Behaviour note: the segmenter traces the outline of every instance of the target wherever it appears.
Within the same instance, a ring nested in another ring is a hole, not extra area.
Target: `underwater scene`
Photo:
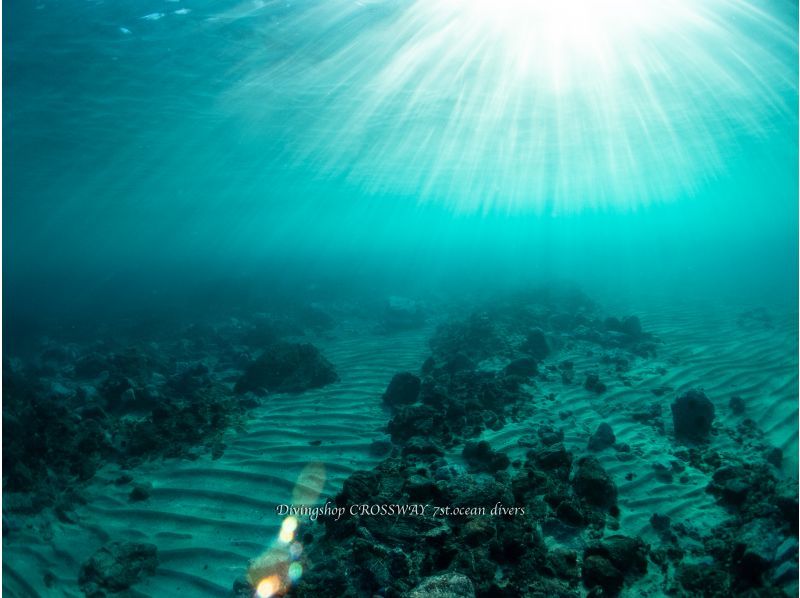
[[[780,0],[3,0],[3,81],[2,592],[8,597],[466,598],[798,596],[798,5]]]

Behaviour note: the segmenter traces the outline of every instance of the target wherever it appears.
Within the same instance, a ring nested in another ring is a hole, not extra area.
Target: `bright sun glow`
[[[796,87],[794,15],[773,15],[762,5],[738,0],[418,0],[406,3],[328,1],[286,17],[280,28],[294,41],[292,58],[271,63],[263,52],[253,57],[249,77],[230,99],[238,114],[248,114],[248,130],[282,142],[283,160],[323,176],[345,180],[360,191],[449,205],[456,212],[522,211],[555,213],[604,208],[631,209],[650,203],[688,197],[724,172],[740,144],[768,138],[777,121],[795,118]]]

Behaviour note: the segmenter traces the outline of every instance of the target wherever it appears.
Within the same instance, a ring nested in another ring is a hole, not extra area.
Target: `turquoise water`
[[[136,294],[164,287],[161,277],[251,273],[271,263],[293,263],[292,269],[335,271],[416,279],[492,271],[494,281],[554,276],[637,290],[755,292],[792,302],[796,278],[796,11],[789,2],[760,7],[710,2],[674,10],[678,16],[659,14],[623,29],[601,21],[595,47],[567,54],[561,67],[526,56],[540,48],[519,47],[518,31],[504,19],[483,31],[476,23],[487,16],[446,3],[185,3],[8,3],[5,49],[6,240],[7,292],[33,285],[19,303],[48,298],[64,276],[66,299],[98,284]],[[555,90],[550,71],[559,68],[571,82],[567,90]],[[533,18],[513,2],[505,10]]]
[[[493,349],[473,360],[476,371],[502,377],[537,313],[552,349],[529,388],[534,413],[484,430],[481,439],[523,461],[530,432],[545,422],[565,428],[564,444],[578,456],[601,421],[608,421],[637,459],[601,457],[619,487],[621,513],[607,515],[605,527],[661,545],[650,518],[656,512],[698,524],[701,541],[729,522],[729,507],[705,492],[721,463],[763,459],[767,447],[783,452],[768,474],[796,488],[797,442],[798,158],[798,9],[794,1],[657,1],[257,0],[8,0],[3,4],[3,179],[4,367],[4,427],[40,425],[33,444],[4,442],[5,454],[64,461],[45,447],[62,443],[60,420],[94,421],[89,409],[101,404],[103,439],[90,473],[72,464],[67,473],[38,469],[43,488],[17,472],[4,477],[4,547],[20,556],[4,560],[4,589],[12,595],[81,596],[80,565],[109,540],[148,541],[158,546],[162,567],[136,587],[149,596],[225,596],[280,521],[268,510],[286,498],[307,462],[328,464],[325,493],[333,497],[352,472],[377,466],[373,441],[405,442],[385,433],[390,414],[380,399],[394,373],[420,370],[442,330],[475,312],[497,326],[511,353]],[[314,343],[338,371],[338,382],[286,397],[280,385],[231,408],[234,384],[278,339]],[[171,446],[131,458],[116,436],[123,425],[156,421],[158,406],[117,405],[134,396],[197,410],[215,399],[234,415],[208,432],[200,422]],[[711,447],[723,457],[686,460],[674,435],[670,406],[682,393],[704,388],[717,410]],[[671,561],[665,579],[626,580],[625,591],[661,595],[685,564],[724,564],[731,595],[746,589],[728,561],[680,537],[687,561]],[[620,324],[604,320],[636,314],[658,349],[614,345]],[[605,340],[587,349],[583,334],[548,323],[577,312]],[[777,555],[757,582],[790,594],[796,590]],[[632,426],[629,411],[646,408],[658,401],[668,427]],[[122,474],[152,483],[153,497],[131,506]],[[679,456],[686,476],[654,474],[652,464],[666,454]],[[183,387],[185,371],[201,372],[206,395]],[[610,388],[602,397],[583,382],[596,369]],[[750,510],[724,538],[749,537]],[[579,289],[600,307],[591,309],[563,288]],[[584,574],[568,583],[581,596],[591,585]],[[796,529],[781,521],[774,538],[796,538]],[[742,395],[750,411],[732,412],[729,399]],[[562,546],[583,553],[584,531]],[[561,541],[537,520],[551,550]],[[565,361],[576,363],[576,379],[561,373]],[[478,596],[492,595],[474,576]],[[52,406],[31,414],[40,399]]]

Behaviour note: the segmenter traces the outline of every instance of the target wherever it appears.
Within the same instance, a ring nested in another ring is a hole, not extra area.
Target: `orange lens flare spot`
[[[281,589],[281,583],[279,577],[276,575],[272,575],[260,581],[257,587],[257,596],[260,598],[269,598],[275,595]]]

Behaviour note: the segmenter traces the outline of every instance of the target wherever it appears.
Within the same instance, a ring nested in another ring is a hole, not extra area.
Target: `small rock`
[[[510,465],[510,461],[508,457],[505,453],[494,451],[486,440],[477,442],[469,441],[465,444],[462,455],[469,465],[476,470],[481,470],[490,472],[494,472],[506,469]]]
[[[603,422],[598,427],[594,434],[590,438],[588,444],[589,450],[596,451],[601,451],[613,445],[616,440],[616,438],[612,429],[609,424]]]
[[[743,398],[739,396],[732,396],[729,402],[729,406],[732,412],[736,415],[742,415],[745,411],[746,406],[745,402]]]
[[[145,576],[154,574],[158,565],[157,548],[152,544],[124,542],[111,542],[98,550],[82,565],[78,581],[81,588],[87,596],[102,596],[104,591],[119,592],[126,590]]]
[[[606,385],[600,381],[599,375],[595,373],[587,374],[584,384],[584,388],[592,392],[599,394],[601,394],[607,390]]]
[[[557,430],[551,426],[546,424],[538,427],[537,433],[543,445],[548,446],[563,442],[564,436],[563,428]]]
[[[138,483],[134,484],[132,489],[129,494],[129,502],[138,502],[143,501],[149,499],[152,491],[152,484],[148,482]]]

